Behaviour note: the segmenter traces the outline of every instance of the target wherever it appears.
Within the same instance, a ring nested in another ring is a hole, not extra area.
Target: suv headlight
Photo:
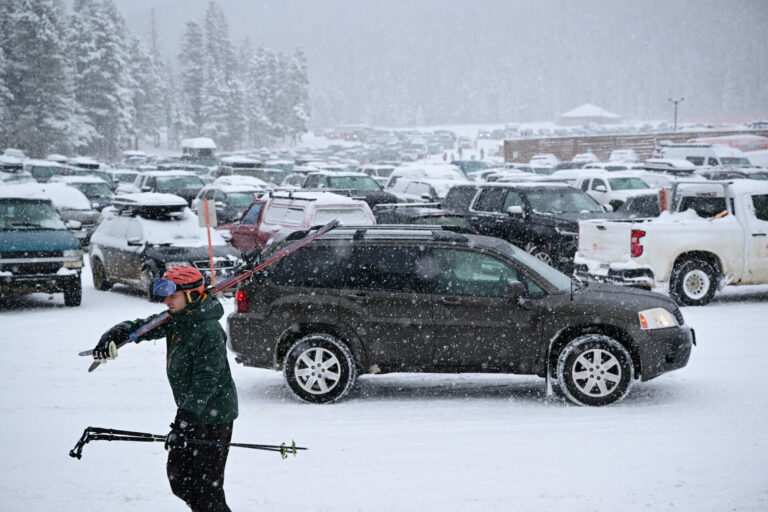
[[[80,250],[65,250],[62,254],[63,257],[69,259],[63,263],[64,268],[76,269],[80,269],[83,265],[82,260],[83,252]]]
[[[679,325],[673,313],[663,308],[651,308],[653,309],[644,310],[638,313],[638,316],[641,329],[646,330],[651,330],[665,328],[674,327]]]

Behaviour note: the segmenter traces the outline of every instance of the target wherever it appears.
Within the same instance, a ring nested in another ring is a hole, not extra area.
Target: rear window
[[[690,209],[694,210],[699,216],[707,218],[713,217],[722,211],[727,210],[725,197],[684,197],[681,202],[679,209],[680,212]]]
[[[263,203],[257,203],[252,205],[241,221],[242,224],[252,225],[256,224],[260,213],[263,207]]]

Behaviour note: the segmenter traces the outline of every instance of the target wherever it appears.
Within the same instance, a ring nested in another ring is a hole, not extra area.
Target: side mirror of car
[[[527,288],[522,282],[511,280],[507,282],[507,295],[511,300],[516,300],[527,295]]]
[[[220,209],[226,208],[226,203],[225,203],[222,201],[217,201],[213,204],[215,204],[215,208]]]
[[[127,241],[127,245],[130,246],[139,246],[143,245],[142,240],[138,237],[132,237],[134,238],[129,238]]]
[[[613,212],[614,210],[613,206],[609,204],[605,204],[607,205],[603,205],[603,210],[604,208],[605,212]]]
[[[65,225],[66,225],[67,229],[73,230],[77,230],[81,228],[83,224],[79,221],[75,220],[68,220]]]
[[[141,186],[141,191],[144,192],[151,192],[151,187],[147,186],[143,186],[142,188]]]
[[[507,208],[506,212],[511,216],[524,216],[524,211],[523,207],[518,205],[514,205]]]
[[[606,193],[607,192],[607,188],[603,185],[597,185],[593,190],[596,192],[602,193]]]
[[[429,194],[423,194],[419,197],[423,200],[429,202],[433,199],[432,198]]]

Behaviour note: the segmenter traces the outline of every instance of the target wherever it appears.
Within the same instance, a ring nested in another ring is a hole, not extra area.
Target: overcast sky
[[[308,56],[315,125],[355,122],[398,124],[548,120],[584,102],[592,102],[630,118],[657,119],[670,116],[669,96],[686,96],[680,112],[683,120],[743,120],[768,116],[768,0],[647,0],[643,1],[557,0],[451,2],[447,0],[409,0],[365,1],[219,0],[229,20],[233,41],[248,37],[255,44],[287,51],[301,45]],[[116,0],[133,31],[143,37],[148,33],[150,8],[155,8],[163,51],[174,57],[185,21],[202,19],[208,0]]]

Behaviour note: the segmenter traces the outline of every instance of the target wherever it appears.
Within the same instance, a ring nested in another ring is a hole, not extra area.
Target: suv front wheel
[[[631,356],[625,347],[616,340],[608,336],[600,334],[586,334],[573,339],[563,349],[558,357],[556,373],[558,390],[570,401],[578,405],[599,406],[607,405],[619,401],[625,397],[634,378],[634,369]]]
[[[326,334],[315,333],[303,337],[294,343],[289,349],[284,362],[284,376],[289,387],[296,396],[305,401],[313,403],[330,403],[341,399],[350,391],[357,377],[357,370],[354,358],[348,347],[340,340],[333,336]]]

